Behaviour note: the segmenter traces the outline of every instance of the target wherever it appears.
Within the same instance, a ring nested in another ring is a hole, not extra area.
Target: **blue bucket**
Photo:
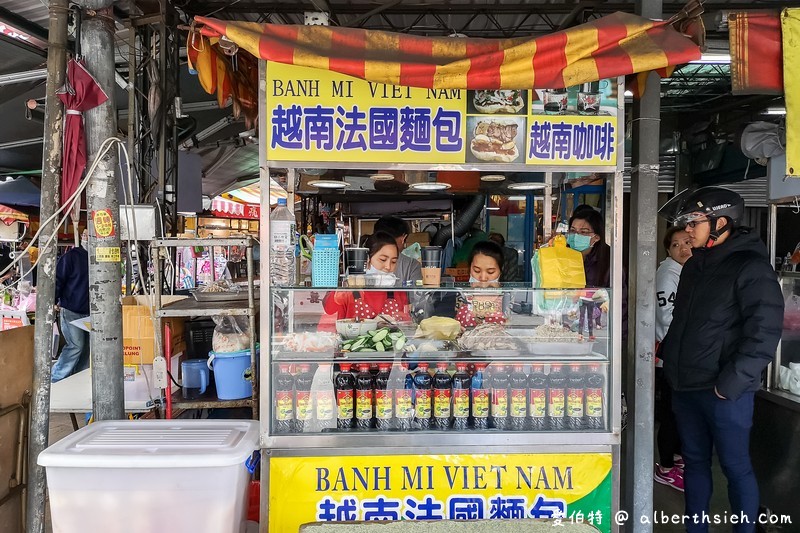
[[[250,350],[244,350],[235,352],[210,352],[207,364],[209,369],[213,370],[217,396],[221,400],[232,400],[248,398],[252,397],[252,385]]]

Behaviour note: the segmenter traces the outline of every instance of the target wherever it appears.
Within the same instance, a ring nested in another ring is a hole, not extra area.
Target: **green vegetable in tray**
[[[377,330],[371,331],[343,343],[341,347],[343,351],[358,352],[374,352],[397,351],[402,350],[407,341],[405,334],[400,331],[393,331],[390,327],[386,327]]]

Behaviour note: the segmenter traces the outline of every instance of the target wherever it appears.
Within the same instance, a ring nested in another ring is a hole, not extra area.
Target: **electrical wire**
[[[39,230],[34,234],[28,246],[19,254],[17,254],[10,264],[0,272],[0,278],[12,269],[16,264],[20,262],[23,256],[30,253],[30,248],[32,248],[46,227],[63,212],[66,210],[65,214],[57,223],[53,232],[47,241],[45,246],[50,244],[53,238],[57,237],[59,228],[66,220],[69,216],[76,202],[80,200],[80,195],[89,184],[90,179],[83,179],[76,190],[60,208],[53,213],[47,220],[40,224]],[[86,175],[90,176],[95,170],[100,161],[113,146],[115,142],[119,143],[124,145],[123,141],[116,137],[110,137],[102,143],[97,156],[87,171]],[[33,270],[34,266],[21,277],[23,278]],[[11,287],[19,281],[7,286]]]

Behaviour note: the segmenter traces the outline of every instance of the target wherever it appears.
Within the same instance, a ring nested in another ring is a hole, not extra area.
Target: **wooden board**
[[[0,332],[0,409],[19,403],[22,399],[24,394],[32,390],[33,362],[33,346],[34,326],[29,326]],[[9,481],[14,472],[19,428],[19,410],[14,413],[0,417],[0,499],[9,492]],[[21,516],[20,498],[16,496],[0,507],[0,521],[3,531],[16,532],[20,530]]]

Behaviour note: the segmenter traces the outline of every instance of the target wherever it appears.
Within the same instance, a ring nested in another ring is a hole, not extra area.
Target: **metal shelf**
[[[200,238],[196,239],[174,238],[168,238],[156,240],[152,244],[153,247],[197,247],[224,246],[251,246],[255,240],[251,237],[243,237],[241,238]]]
[[[191,298],[188,298],[165,305],[156,311],[156,315],[161,318],[176,317],[210,316],[221,315],[246,316],[255,315],[257,312],[256,308],[250,308],[248,301],[205,302],[199,302]]]
[[[214,398],[202,398],[191,400],[184,400],[182,394],[179,390],[178,392],[173,393],[172,405],[173,409],[182,409],[186,410],[195,409],[250,408],[254,405],[255,400],[251,398],[232,400],[222,400]]]
[[[251,237],[244,238],[212,239],[179,239],[171,238],[157,240],[150,244],[155,264],[154,277],[156,314],[159,324],[156,333],[158,340],[157,345],[163,346],[161,318],[180,318],[218,316],[248,316],[250,336],[250,363],[251,369],[257,368],[256,351],[256,340],[257,330],[256,317],[259,306],[255,284],[253,249],[256,241]],[[247,268],[247,300],[207,301],[199,302],[193,298],[188,298],[167,304],[162,301],[162,276],[165,269],[163,264],[168,258],[167,248],[184,247],[246,246]],[[180,393],[172,396],[171,408],[175,410],[223,408],[251,408],[253,419],[258,419],[258,411],[259,385],[256,373],[252,382],[252,394],[250,398],[238,400],[221,400],[214,398],[204,398],[188,401],[183,399]]]

